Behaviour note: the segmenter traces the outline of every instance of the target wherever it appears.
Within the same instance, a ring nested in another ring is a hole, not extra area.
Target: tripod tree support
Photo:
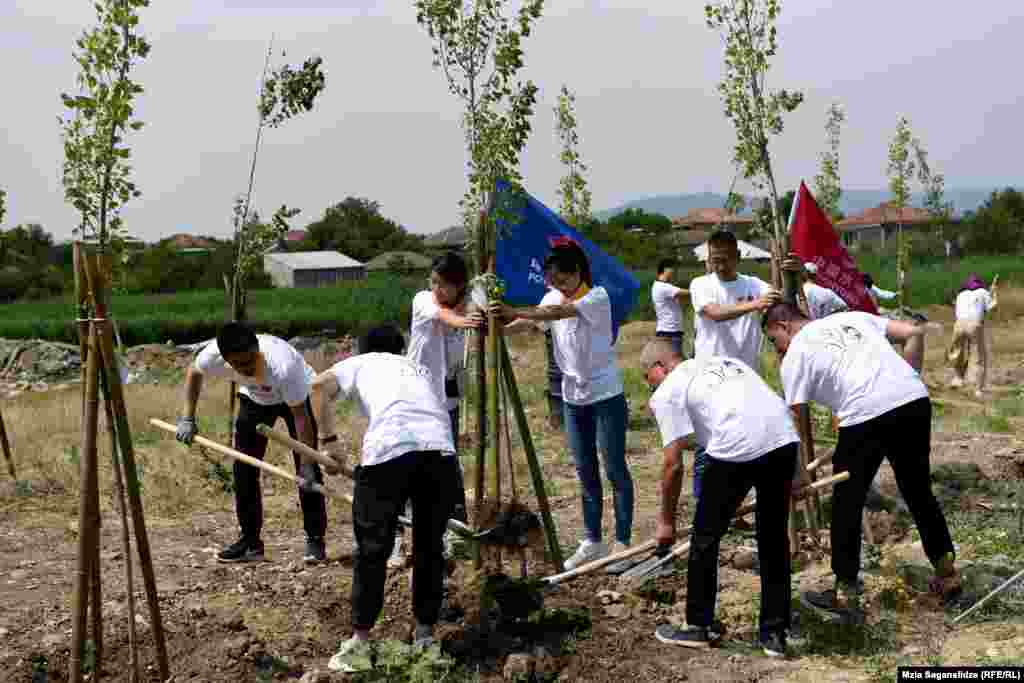
[[[528,464],[535,493],[540,511],[552,563],[558,573],[563,570],[564,564],[563,553],[558,539],[556,526],[552,517],[543,474],[534,446],[525,413],[518,390],[512,365],[504,338],[500,339],[501,362],[509,397]]]

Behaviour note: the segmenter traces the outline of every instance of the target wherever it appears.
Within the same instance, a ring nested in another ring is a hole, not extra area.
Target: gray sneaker
[[[305,548],[303,560],[305,564],[318,564],[326,561],[325,543],[322,537],[307,537],[305,544]]]
[[[225,547],[217,556],[218,561],[224,563],[257,562],[262,562],[265,558],[263,542],[259,539],[251,539],[241,536],[237,541]]]

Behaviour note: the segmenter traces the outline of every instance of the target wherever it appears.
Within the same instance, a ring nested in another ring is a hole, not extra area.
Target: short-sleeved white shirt
[[[652,286],[651,294],[657,320],[656,331],[663,332],[682,332],[682,307],[680,303],[675,297],[682,289],[669,283],[655,280]]]
[[[985,289],[963,290],[956,297],[955,312],[957,320],[972,322],[982,322],[993,305],[992,295]]]
[[[793,337],[781,365],[781,374],[786,401],[792,406],[813,401],[830,407],[838,418],[841,427],[853,426],[874,418],[915,400],[928,396],[927,388],[916,371],[892,347],[886,337],[887,319],[862,312],[843,312],[808,323]]]
[[[848,306],[845,301],[834,292],[829,289],[808,281],[804,283],[804,291],[812,319],[819,319],[838,312],[848,310]]]
[[[459,399],[446,397],[444,387],[446,378],[455,378],[459,383],[459,392],[462,396],[464,377],[463,368],[465,341],[465,330],[450,328],[439,319],[440,308],[436,303],[431,291],[421,291],[414,296],[412,307],[412,318],[409,343],[406,356],[415,362],[429,368],[439,397],[444,401],[448,410],[453,410],[458,407]],[[447,344],[447,355],[444,349]]]
[[[756,277],[738,274],[735,281],[722,281],[715,273],[694,278],[689,287],[690,296],[695,314],[695,360],[715,356],[739,359],[755,370],[760,369],[759,354],[762,336],[758,314],[746,314],[728,321],[714,321],[701,314],[701,309],[710,304],[729,305],[758,299],[771,289],[770,285]]]
[[[577,316],[550,322],[554,347],[555,360],[563,375],[562,381],[563,401],[575,405],[588,405],[622,394],[624,387],[612,340],[611,302],[605,289],[599,286],[593,288],[579,300],[573,302],[577,312]],[[565,303],[565,297],[556,290],[550,290],[542,300],[541,305],[559,305]]]
[[[666,378],[648,402],[660,428],[663,445],[667,446],[677,439],[693,434],[698,445],[704,447],[709,455],[717,459],[738,462],[750,461],[788,444],[797,443],[799,439],[785,403],[754,370],[740,360],[716,356],[681,362]]]
[[[444,405],[437,395],[429,369],[403,356],[383,353],[369,353],[355,356],[339,362],[330,368],[338,384],[340,399],[355,399],[369,422],[363,441],[361,462],[363,466],[377,465],[413,451],[439,451],[444,454],[454,453],[454,448],[450,420]]]
[[[289,406],[298,406],[308,398],[311,384],[315,374],[299,352],[286,341],[271,335],[257,335],[258,345],[266,364],[266,376],[260,379],[241,375],[224,360],[215,341],[207,345],[197,356],[193,364],[194,368],[204,375],[222,377],[232,380],[240,386],[239,393],[247,396],[255,403],[265,405],[285,404]]]

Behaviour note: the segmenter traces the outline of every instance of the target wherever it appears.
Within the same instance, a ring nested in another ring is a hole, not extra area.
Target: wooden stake
[[[110,254],[102,254],[103,264],[99,260],[85,259],[85,268],[92,292],[96,318],[93,323],[93,330],[98,342],[92,347],[102,353],[102,366],[105,370],[116,425],[115,429],[119,444],[133,525],[152,626],[158,668],[162,681],[170,677],[166,645],[152,560],[141,497],[133,446],[116,355],[114,354],[111,328],[107,314],[106,284],[102,274],[110,271],[106,261]]]
[[[129,683],[137,683],[139,679],[138,658],[138,647],[135,616],[136,612],[131,542],[129,533],[128,508],[123,478],[121,461],[118,455],[118,445],[116,433],[116,420],[114,416],[110,394],[105,375],[101,372],[100,383],[104,399],[105,416],[108,426],[112,464],[114,474],[115,494],[121,525],[121,536],[125,568],[125,587],[128,605]]]
[[[547,496],[543,472],[532,439],[527,419],[518,390],[512,365],[504,339],[502,339],[500,346],[502,368],[519,434],[522,440],[524,451],[531,476],[534,492],[537,499],[546,536],[551,559],[556,571],[562,571],[564,564],[563,555]]]
[[[17,477],[13,458],[10,447],[3,417],[2,410],[0,410],[0,442],[6,462],[9,474],[13,480],[17,481]]]
[[[98,355],[95,351],[96,332],[93,328],[89,338],[89,356],[85,374],[86,378],[84,416],[82,427],[82,450],[80,458],[80,484],[78,550],[72,600],[72,642],[69,665],[69,680],[73,683],[81,683],[85,647],[90,583],[93,576],[92,566],[96,558],[95,548],[98,543],[97,530],[98,521],[93,515],[99,511],[92,508],[92,485],[97,482],[96,465],[96,442],[98,423],[98,372],[97,361]]]

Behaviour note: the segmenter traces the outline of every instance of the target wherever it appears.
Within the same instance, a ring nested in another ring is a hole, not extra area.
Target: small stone
[[[612,604],[604,607],[604,614],[612,618],[622,618],[631,615],[631,610],[629,606],[621,604]]]
[[[234,659],[239,659],[243,657],[247,651],[250,644],[250,638],[247,634],[225,640],[221,645],[224,652],[230,657]]]
[[[317,669],[313,670],[305,673],[299,681],[299,683],[330,683],[331,678],[330,674]]]
[[[606,605],[622,602],[622,594],[611,590],[601,590],[596,594],[602,605]]]
[[[516,653],[508,656],[503,672],[504,678],[511,681],[524,677],[530,677],[534,672],[534,659],[531,654],[523,653]]]

